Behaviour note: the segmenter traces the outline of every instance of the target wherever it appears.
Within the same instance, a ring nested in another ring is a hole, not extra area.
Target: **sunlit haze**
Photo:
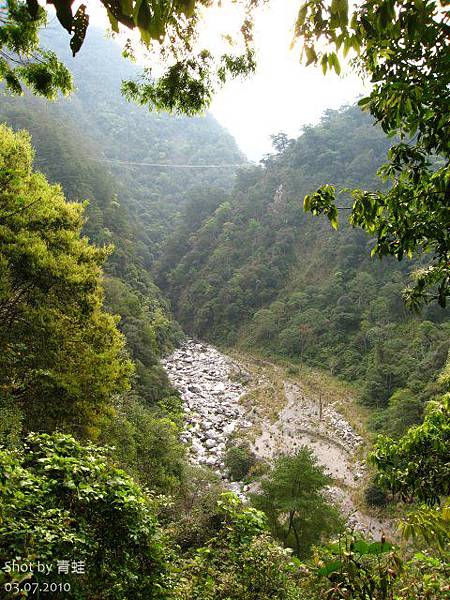
[[[250,159],[257,160],[271,149],[270,135],[282,131],[294,137],[299,134],[301,126],[311,123],[317,123],[326,108],[338,108],[344,104],[351,103],[363,92],[363,85],[361,80],[347,70],[347,74],[340,77],[330,73],[324,76],[320,68],[301,66],[298,48],[290,50],[293,26],[299,5],[299,0],[275,0],[267,7],[259,11],[257,15],[255,37],[258,67],[257,73],[250,79],[230,82],[216,97],[212,105],[212,112],[216,117],[234,136],[241,148]]]
[[[341,78],[331,73],[324,76],[320,68],[300,65],[299,48],[290,49],[293,27],[300,0],[272,0],[269,6],[259,9],[256,16],[255,39],[258,68],[256,74],[250,78],[231,81],[216,95],[210,110],[221,124],[234,136],[242,151],[252,160],[258,160],[271,149],[270,135],[282,131],[293,137],[298,135],[303,125],[317,123],[325,110],[354,102],[364,91],[363,82],[347,68]],[[225,9],[208,12],[201,41],[213,47],[222,33],[234,28],[240,22],[236,18],[236,11]],[[100,26],[105,26],[107,21],[103,8],[96,3],[90,3],[91,20]]]

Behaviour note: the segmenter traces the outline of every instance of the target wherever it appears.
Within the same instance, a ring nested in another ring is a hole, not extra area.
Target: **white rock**
[[[182,398],[185,412],[185,430],[181,437],[183,442],[190,445],[190,460],[197,464],[205,464],[216,467],[223,476],[225,468],[223,458],[227,441],[237,427],[248,427],[252,424],[247,420],[239,421],[244,411],[238,402],[245,389],[241,384],[229,380],[230,372],[239,369],[233,362],[211,346],[188,340],[184,345],[162,361],[170,381],[179,391]]]

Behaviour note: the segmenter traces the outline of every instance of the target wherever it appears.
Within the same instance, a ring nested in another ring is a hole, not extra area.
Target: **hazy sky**
[[[302,125],[318,122],[323,111],[328,108],[337,108],[347,103],[352,103],[363,91],[363,85],[360,79],[348,72],[340,77],[330,73],[324,76],[320,68],[300,66],[298,48],[291,50],[292,29],[301,0],[271,0],[270,5],[257,13],[255,37],[258,67],[257,73],[249,79],[231,81],[218,93],[211,107],[211,111],[236,139],[243,152],[252,160],[258,160],[271,149],[270,135],[283,131],[293,137],[298,134]],[[214,45],[221,33],[240,23],[239,16],[227,7],[226,11],[209,11],[203,31],[202,41]],[[100,14],[98,3],[89,2],[92,21],[99,25],[105,25],[104,9]],[[230,0],[224,0],[225,5]]]
[[[353,102],[364,91],[362,81],[348,71],[346,75],[339,77],[328,72],[324,77],[321,68],[301,66],[299,59],[299,48],[290,51],[290,43],[292,39],[292,29],[301,0],[272,0],[269,6],[257,14],[255,38],[258,55],[258,71],[251,79],[231,82],[219,93],[212,105],[212,112],[221,123],[234,135],[243,151],[253,160],[260,158],[271,149],[270,135],[282,131],[293,137],[297,136],[302,125],[318,122],[322,113],[328,108],[338,108],[344,104]]]

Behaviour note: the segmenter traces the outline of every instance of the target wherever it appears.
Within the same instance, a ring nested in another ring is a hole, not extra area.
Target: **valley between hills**
[[[359,407],[355,404],[354,390],[313,370],[286,363],[282,365],[231,350],[229,354],[225,354],[209,344],[187,339],[180,348],[161,361],[171,382],[181,395],[184,413],[184,430],[181,439],[186,444],[192,464],[211,467],[229,490],[236,493],[245,501],[249,493],[258,490],[258,483],[252,475],[245,481],[232,481],[224,463],[226,450],[243,442],[249,445],[258,460],[273,462],[280,455],[293,455],[303,446],[311,449],[318,462],[333,480],[326,492],[327,496],[344,514],[349,527],[375,539],[393,533],[392,520],[385,515],[381,517],[362,504],[362,487],[367,484],[367,470],[365,464],[369,438]]]
[[[254,9],[277,2],[210,2],[206,0],[95,0],[114,32],[129,27],[159,49],[166,71],[161,77],[135,63],[132,39],[123,48],[87,19],[92,3],[73,7],[71,0],[6,0],[0,13],[0,599],[39,597],[72,600],[450,600],[450,385],[449,236],[448,1],[416,0],[308,1],[300,5],[294,31],[304,38],[306,62],[339,72],[339,51],[351,54],[373,88],[360,103],[325,110],[316,123],[306,124],[306,112],[295,104],[295,133],[273,132],[270,151],[251,163],[228,131],[206,107],[229,72],[240,77],[255,67],[249,20],[242,25],[246,54],[216,57],[191,46],[203,10]],[[275,88],[281,103],[273,102],[267,123],[279,122],[289,90]],[[242,124],[241,95],[232,100]],[[323,35],[331,49],[322,54]]]

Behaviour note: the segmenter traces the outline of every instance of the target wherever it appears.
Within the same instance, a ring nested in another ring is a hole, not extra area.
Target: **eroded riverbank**
[[[245,439],[259,459],[270,461],[280,454],[291,454],[302,446],[308,446],[334,482],[328,491],[331,499],[340,506],[351,526],[377,537],[389,527],[388,523],[362,512],[355,507],[353,495],[365,476],[364,468],[357,457],[363,440],[332,403],[322,406],[320,399],[313,397],[298,384],[283,378],[280,385],[278,405],[270,400],[256,404],[251,399],[262,397],[264,387],[271,386],[275,371],[279,375],[277,368],[253,371],[251,365],[225,355],[209,344],[188,340],[185,344],[165,359],[163,365],[171,382],[182,394],[185,416],[185,427],[182,438],[189,448],[190,459],[193,463],[210,467],[221,477],[229,488],[241,494],[247,490],[242,482],[229,482],[224,462],[225,450],[232,439]]]

